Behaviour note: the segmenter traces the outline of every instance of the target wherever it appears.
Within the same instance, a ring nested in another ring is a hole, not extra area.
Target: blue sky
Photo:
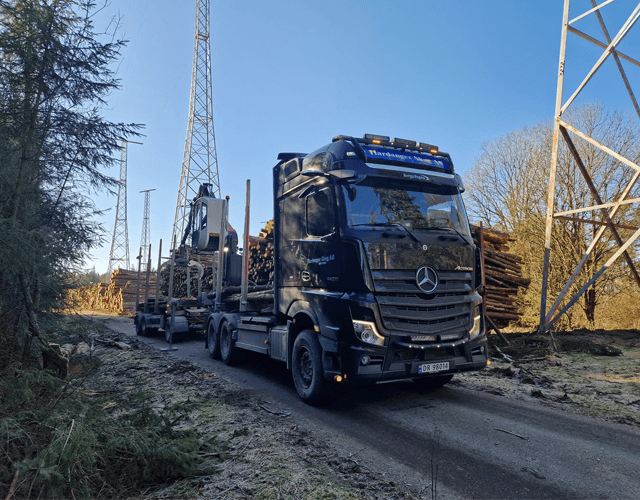
[[[242,232],[246,178],[252,179],[252,218],[250,234],[255,235],[272,216],[271,171],[281,151],[310,152],[329,142],[336,135],[381,134],[431,143],[450,153],[458,171],[463,175],[480,152],[481,144],[525,126],[552,119],[555,106],[563,0],[366,0],[210,0],[214,117],[221,191],[230,197],[231,224]],[[168,249],[175,212],[187,127],[194,39],[195,0],[113,0],[95,21],[100,28],[111,14],[121,16],[120,37],[130,40],[117,69],[122,88],[111,96],[104,113],[108,120],[145,123],[143,145],[130,145],[128,157],[128,233],[132,263],[140,245],[145,197],[138,191],[151,189],[151,242],[156,263],[159,239]],[[632,112],[631,103],[612,61],[608,61],[588,86],[580,101],[596,99],[615,109]],[[576,36],[568,36],[565,98],[570,95],[603,51]],[[105,246],[93,252],[89,266],[102,273],[107,270],[117,199],[104,195],[95,200],[101,209],[112,208],[101,221],[109,232]],[[618,0],[601,10],[612,38],[637,4],[631,0]],[[636,26],[618,49],[639,60],[640,28]],[[573,25],[599,39],[604,39],[593,14]],[[570,20],[592,8],[588,0],[572,0]],[[640,68],[626,63],[625,68],[633,87],[640,88]]]

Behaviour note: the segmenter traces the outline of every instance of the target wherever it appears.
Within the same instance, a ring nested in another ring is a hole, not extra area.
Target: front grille
[[[425,294],[418,289],[415,278],[415,271],[385,270],[377,270],[372,273],[376,290],[376,296],[385,328],[398,333],[415,334],[433,334],[466,329],[471,311],[472,273],[452,271],[439,273],[439,282],[434,294]]]

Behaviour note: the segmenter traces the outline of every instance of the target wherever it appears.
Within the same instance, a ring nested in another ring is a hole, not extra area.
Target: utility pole
[[[114,269],[121,267],[126,269],[130,268],[129,248],[127,218],[127,165],[128,143],[141,144],[143,143],[132,141],[122,140],[121,150],[120,173],[115,221],[112,239],[108,270],[108,274],[110,277]]]
[[[142,259],[144,259],[148,254],[148,249],[150,237],[150,192],[155,191],[155,189],[150,189],[141,191],[139,192],[145,194],[144,208],[143,219],[143,223],[140,246]],[[141,271],[146,272],[150,264],[147,257],[146,261],[141,262]]]
[[[213,117],[211,64],[210,47],[210,4],[209,0],[196,0],[195,35],[189,116],[185,147],[172,237],[172,241],[180,241],[185,229],[191,200],[196,196],[200,185],[204,183],[213,184],[212,192],[220,198],[220,191]]]

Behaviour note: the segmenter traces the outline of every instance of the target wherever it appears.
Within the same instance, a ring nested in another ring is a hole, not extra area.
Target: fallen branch
[[[499,352],[497,353],[501,354],[503,358],[509,362],[513,362],[513,358],[505,354],[496,346],[493,347]]]
[[[262,405],[257,405],[261,408],[269,413],[284,417],[290,416],[292,413],[292,411],[291,410],[280,412],[273,411],[269,409]]]
[[[529,440],[529,438],[527,438],[518,434],[505,430],[497,428],[495,428],[495,430],[503,432],[520,438],[521,439],[525,440]]]

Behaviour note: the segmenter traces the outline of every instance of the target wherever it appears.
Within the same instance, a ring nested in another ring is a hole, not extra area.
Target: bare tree
[[[513,250],[525,260],[525,271],[533,281],[529,291],[522,299],[526,323],[534,326],[538,322],[550,158],[553,128],[551,122],[544,122],[532,127],[526,127],[482,145],[482,150],[466,178],[468,207],[471,214],[481,220],[487,226],[512,233],[518,240]],[[616,112],[608,114],[599,103],[590,103],[577,108],[565,117],[569,122],[627,158],[637,162],[640,156],[640,130],[632,118]],[[600,213],[583,212],[573,215],[578,221],[555,219],[551,254],[555,280],[549,283],[549,294],[558,294],[564,283],[560,277],[568,277],[582,257],[599,226],[584,221],[601,219]],[[611,201],[620,195],[633,173],[610,156],[583,140],[574,137],[574,142],[588,171],[604,200]],[[570,152],[564,146],[559,154],[556,184],[556,211],[565,211],[596,204],[591,193]],[[594,327],[596,320],[596,307],[621,290],[621,279],[625,281],[629,274],[626,265],[617,264],[589,289],[580,302],[587,325]],[[598,245],[586,264],[584,274],[573,286],[580,288],[618,248],[614,239],[605,237]],[[617,215],[616,220],[634,221],[640,224],[640,211],[629,205]],[[564,320],[564,326],[575,326],[576,314],[569,314]],[[636,186],[630,196],[639,196],[640,186]],[[623,239],[632,230],[620,229]]]

